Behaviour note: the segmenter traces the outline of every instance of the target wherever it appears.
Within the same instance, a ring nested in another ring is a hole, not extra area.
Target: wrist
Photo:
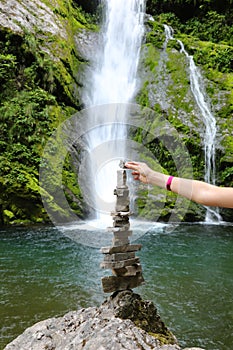
[[[171,191],[171,187],[174,176],[169,176],[166,182],[166,187],[167,191]]]
[[[152,170],[148,173],[147,182],[147,183],[153,185],[158,186],[162,188],[166,188],[166,182],[168,178],[168,176],[162,173]]]

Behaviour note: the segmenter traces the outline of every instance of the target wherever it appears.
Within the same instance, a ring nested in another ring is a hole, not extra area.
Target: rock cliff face
[[[145,41],[141,50],[141,64],[139,72],[143,83],[137,97],[138,103],[152,109],[159,117],[164,116],[177,131],[182,144],[187,148],[192,163],[194,179],[204,180],[205,170],[209,167],[205,158],[206,140],[206,132],[209,126],[205,114],[203,114],[192,89],[192,75],[194,71],[188,58],[192,57],[200,78],[199,83],[200,90],[203,94],[203,100],[207,101],[206,105],[214,116],[213,121],[216,125],[216,136],[214,140],[215,157],[214,162],[216,172],[210,182],[216,180],[216,184],[224,186],[232,186],[232,177],[231,172],[233,155],[232,142],[228,137],[232,132],[232,95],[228,82],[232,77],[230,64],[225,66],[223,71],[215,64],[210,63],[210,56],[214,54],[215,50],[222,53],[233,50],[231,45],[224,49],[221,44],[211,44],[211,42],[204,42],[193,37],[183,34],[178,24],[175,26],[174,37],[167,34],[165,27],[173,31],[172,27],[165,26],[160,17],[160,21],[153,20],[148,22],[148,30]],[[155,139],[147,143],[150,150],[166,171],[172,172],[181,170],[182,177],[191,177],[178,167],[173,168],[172,162],[170,158],[171,154]],[[145,218],[152,219],[157,216],[158,204],[163,202],[160,198],[162,192],[153,188],[153,198],[148,200],[142,211]],[[190,203],[189,210],[185,213],[184,221],[202,221],[206,213],[203,207],[195,203]],[[170,197],[166,196],[164,209],[161,215],[165,221],[172,207],[171,203],[167,205],[169,200],[174,201],[172,193]],[[232,221],[232,215],[225,209],[221,209],[221,216],[227,221]],[[158,125],[153,121],[149,132],[155,135]],[[145,145],[147,135],[142,133],[139,137]],[[198,55],[204,54],[204,46],[206,54],[205,58],[201,62]],[[177,216],[175,221],[179,220],[179,215],[183,215],[181,211],[174,211]],[[180,43],[184,44],[188,57],[181,49]],[[142,195],[140,193],[138,203],[140,207]],[[214,130],[209,133],[214,136]],[[146,159],[146,155],[141,157]]]
[[[128,290],[114,294],[99,307],[92,307],[71,312],[59,318],[53,318],[40,322],[29,328],[21,335],[12,342],[6,346],[4,350],[73,350],[119,350],[123,349],[132,350],[181,350],[174,335],[166,327],[158,314],[155,306],[150,302],[142,300],[140,296]],[[186,348],[186,350],[194,350],[199,348]]]
[[[49,2],[44,1],[26,0],[19,1],[14,0],[0,2],[0,30],[10,32],[21,37],[30,36],[30,40],[28,41],[29,51],[36,56],[40,53],[44,59],[53,61],[56,66],[57,73],[53,70],[53,74],[56,75],[57,83],[62,86],[64,91],[63,96],[67,95],[70,101],[65,101],[77,108],[81,103],[81,90],[82,64],[85,60],[79,50],[84,43],[79,41],[79,34],[84,33],[88,26],[85,18],[78,9],[72,6],[72,2],[68,1],[59,1],[53,0]],[[51,84],[49,91],[53,91]]]
[[[90,42],[91,33],[95,33],[95,26],[72,1],[43,0],[39,1],[31,0],[0,1],[0,80],[1,84],[0,95],[0,106],[1,122],[5,126],[1,129],[0,162],[1,173],[0,180],[0,225],[40,223],[49,221],[41,202],[40,190],[38,184],[39,160],[45,143],[52,131],[57,125],[80,109],[82,105],[82,97],[83,73],[87,65],[87,56],[86,41]],[[67,161],[67,172],[64,176],[66,196],[72,204],[74,210],[79,217],[83,216],[85,211],[81,193],[77,184],[76,175],[72,168],[71,162]],[[57,206],[56,211],[61,211]]]
[[[1,25],[3,27],[8,28],[14,32],[23,34],[25,31],[29,31],[34,34],[38,29],[42,32],[48,32],[54,35],[59,35],[65,38],[67,37],[65,29],[62,24],[58,17],[45,2],[32,0],[24,0],[20,1],[14,0],[10,0],[6,1],[0,1]],[[56,1],[52,1],[54,7],[56,10]]]

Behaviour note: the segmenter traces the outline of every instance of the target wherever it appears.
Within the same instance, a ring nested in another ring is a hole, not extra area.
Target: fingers
[[[146,182],[144,178],[145,176],[146,175],[142,172],[142,168],[144,164],[145,163],[143,163],[132,161],[124,163],[126,168],[133,170],[132,173],[134,180],[139,180],[143,182]]]
[[[129,162],[125,163],[125,165],[127,168],[132,170],[132,175],[134,176],[134,180],[135,178],[138,179],[139,179],[140,175],[140,163],[136,162]]]
[[[138,165],[139,163],[140,162],[132,161],[128,161],[130,162],[126,162],[125,165],[128,165],[126,164],[131,165]]]
[[[140,165],[140,163],[139,162],[129,161],[131,162],[126,162],[125,165],[126,167],[133,170],[137,170]]]
[[[137,166],[141,163],[137,162],[131,161],[130,162],[126,162],[125,165],[126,166],[128,167],[133,166]]]

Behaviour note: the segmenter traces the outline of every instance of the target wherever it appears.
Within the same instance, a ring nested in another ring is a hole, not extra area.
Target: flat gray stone
[[[102,284],[103,290],[106,293],[112,293],[118,291],[127,290],[135,288],[139,286],[143,283],[144,283],[144,279],[141,273],[140,272],[132,276],[110,276],[104,277],[100,280],[102,280]]]
[[[107,247],[102,247],[101,250],[102,253],[105,254],[121,253],[126,252],[134,252],[140,250],[142,246],[141,244],[127,244],[129,245],[125,245],[114,247],[115,246]]]
[[[111,269],[117,269],[122,268],[126,266],[131,266],[131,265],[139,263],[140,261],[138,257],[136,257],[132,259],[125,260],[114,262],[108,261],[110,262],[105,261],[101,262],[100,266],[102,267],[100,268]]]

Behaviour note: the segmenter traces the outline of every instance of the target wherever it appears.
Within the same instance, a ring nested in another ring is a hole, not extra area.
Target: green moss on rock
[[[137,327],[142,329],[159,340],[160,344],[177,344],[177,339],[167,327],[161,318],[156,307],[153,302],[149,301],[144,301],[139,294],[135,294],[130,290],[124,290],[126,291],[117,292],[112,295],[109,299],[103,303],[103,307],[107,307],[107,306],[113,310],[115,317],[118,317],[122,319],[128,319],[132,321]]]
[[[39,179],[39,169],[42,153],[48,139],[55,128],[62,122],[74,114],[82,106],[81,95],[81,83],[79,77],[86,64],[79,53],[75,38],[77,31],[84,30],[97,30],[90,15],[87,15],[71,1],[45,1],[37,3],[33,2],[30,11],[30,16],[37,18],[36,6],[46,14],[53,18],[54,23],[48,23],[40,17],[36,26],[34,21],[29,21],[30,29],[23,25],[23,19],[17,32],[8,27],[1,27],[0,32],[1,41],[0,70],[0,79],[2,86],[0,93],[1,102],[0,107],[0,118],[2,127],[0,131],[1,140],[0,145],[1,154],[0,159],[0,206],[1,210],[0,221],[2,225],[48,222],[49,219],[41,201]],[[83,215],[84,207],[81,194],[74,173],[74,169],[69,168],[69,171],[65,169],[63,175],[65,189],[71,206],[79,216]],[[57,213],[60,217],[65,219],[67,215],[53,200],[52,196],[47,192],[51,210]],[[19,23],[19,18],[15,18],[15,23]],[[8,24],[12,23],[10,16]]]

